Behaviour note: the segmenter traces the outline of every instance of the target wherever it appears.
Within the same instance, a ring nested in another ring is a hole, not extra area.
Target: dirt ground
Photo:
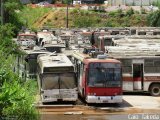
[[[152,115],[156,116],[155,120],[156,119],[160,120],[160,97],[154,97],[147,94],[139,95],[135,94],[137,95],[124,95],[123,98],[123,102],[119,104],[102,104],[80,105],[63,106],[59,107],[55,105],[52,106],[52,104],[48,109],[47,107],[43,107],[39,108],[40,113],[41,117],[41,120],[113,120],[121,118],[121,119],[126,120],[132,119],[132,116],[139,120],[139,119],[144,120],[149,118],[145,118],[145,115],[149,116]]]

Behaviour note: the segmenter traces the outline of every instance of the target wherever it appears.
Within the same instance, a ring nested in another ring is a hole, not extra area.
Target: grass
[[[26,6],[22,9],[23,10],[18,13],[19,17],[24,24],[25,22],[27,27],[28,26],[30,28],[32,28],[32,25],[39,19],[44,15],[53,9],[49,8],[47,8],[39,7],[33,8],[29,6]]]

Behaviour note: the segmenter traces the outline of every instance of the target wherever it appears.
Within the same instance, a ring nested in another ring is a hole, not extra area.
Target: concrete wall
[[[160,0],[108,0],[109,5],[115,6],[122,5],[136,6],[148,6],[152,4],[153,2],[158,3],[156,2],[160,2]]]

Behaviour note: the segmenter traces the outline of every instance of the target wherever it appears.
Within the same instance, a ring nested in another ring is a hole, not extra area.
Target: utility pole
[[[1,13],[0,11],[1,15],[1,25],[3,25],[3,19],[4,21],[3,14],[3,0],[1,0]]]
[[[68,2],[67,0],[67,4],[66,15],[66,28],[68,28]]]

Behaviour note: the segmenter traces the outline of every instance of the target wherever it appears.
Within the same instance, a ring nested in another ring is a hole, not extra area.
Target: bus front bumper
[[[64,101],[73,101],[73,102],[78,100],[78,95],[76,94],[72,95],[69,95],[69,97],[57,95],[49,96],[45,95],[41,95],[41,99],[43,103],[53,102]]]
[[[122,101],[122,95],[112,96],[92,96],[88,95],[86,98],[86,102],[89,103],[121,103]]]
[[[77,101],[78,98],[60,98],[62,99],[54,98],[43,98],[42,101],[42,103],[54,102],[65,101],[74,101],[72,102]]]

